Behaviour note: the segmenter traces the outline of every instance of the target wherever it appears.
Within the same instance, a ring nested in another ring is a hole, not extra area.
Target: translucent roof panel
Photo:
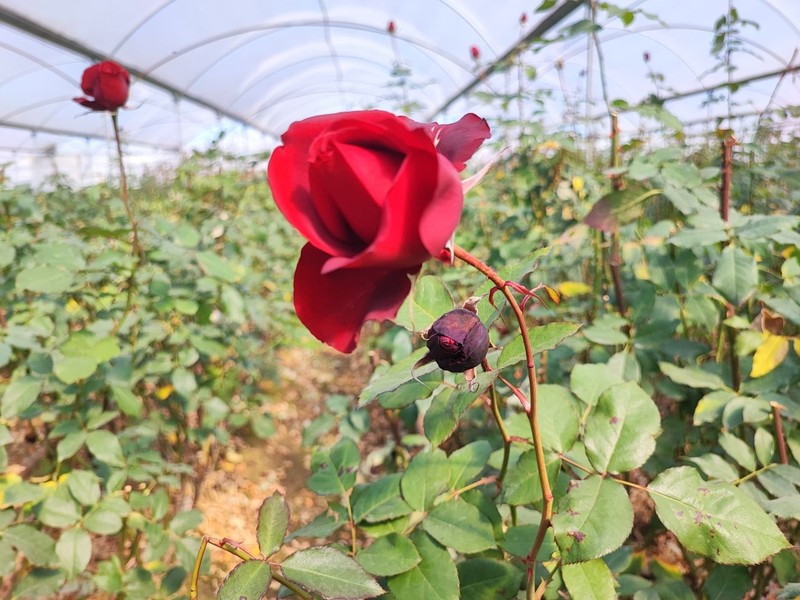
[[[272,3],[261,0],[141,0],[124,4],[99,0],[0,0],[0,162],[30,155],[102,152],[103,145],[86,142],[111,138],[110,122],[70,101],[80,93],[81,72],[95,61],[112,58],[130,70],[133,77],[130,100],[120,118],[126,143],[161,156],[207,145],[224,131],[236,151],[260,151],[273,147],[291,122],[312,115],[353,109],[382,108],[424,119],[452,120],[471,110],[491,118],[504,110],[512,117],[533,118],[583,134],[598,130],[608,101],[623,100],[631,106],[655,97],[686,123],[707,122],[717,116],[757,114],[767,108],[800,105],[799,86],[794,74],[800,62],[800,3],[796,0],[701,0],[691,3],[668,0],[621,0],[620,7],[598,10],[593,34],[590,8],[584,1],[474,0],[299,0]],[[634,130],[645,126],[640,116],[623,112],[623,128]],[[486,104],[487,93],[508,99],[523,90],[526,101]],[[719,22],[732,6],[736,11],[734,22]],[[509,56],[513,66],[498,69],[496,63]],[[726,44],[712,51],[722,32]]]

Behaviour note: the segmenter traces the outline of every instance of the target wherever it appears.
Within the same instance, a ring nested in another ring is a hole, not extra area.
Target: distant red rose
[[[452,125],[423,124],[381,110],[348,112],[314,117],[293,123],[282,137],[283,144],[273,152],[268,167],[268,179],[276,204],[290,223],[308,240],[297,265],[294,284],[294,304],[298,317],[315,337],[343,352],[354,351],[364,321],[393,318],[411,289],[410,275],[416,274],[427,259],[438,256],[458,225],[463,203],[463,191],[458,173],[490,133],[486,121],[471,113]]]
[[[528,19],[527,14],[523,12],[521,15],[519,20],[520,24],[524,26],[527,23]]]
[[[478,47],[474,45],[470,47],[470,53],[473,59],[478,60],[480,57],[480,51]]]
[[[86,69],[82,75],[81,87],[84,93],[94,99],[84,97],[74,98],[74,101],[92,110],[99,111],[109,111],[114,112],[125,104],[129,96],[130,77],[128,71],[120,65],[112,61],[103,61]]]
[[[387,32],[393,35],[396,31],[396,26],[394,21],[389,21],[387,25]]]

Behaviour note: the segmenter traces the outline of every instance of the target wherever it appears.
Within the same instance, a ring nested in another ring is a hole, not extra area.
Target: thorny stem
[[[453,246],[454,255],[486,276],[505,296],[517,319],[525,350],[530,391],[530,406],[527,412],[541,484],[543,500],[543,511],[537,534],[528,557],[527,588],[527,600],[537,599],[542,597],[534,588],[533,581],[534,573],[533,564],[544,540],[545,534],[550,525],[553,509],[553,495],[547,475],[544,451],[541,438],[538,419],[537,387],[536,368],[526,322],[524,315],[516,299],[506,285],[505,281],[490,267],[459,246]]]
[[[784,407],[780,404],[773,401],[770,405],[775,423],[776,436],[780,463],[784,465],[788,463],[787,447],[783,428],[781,410]]]

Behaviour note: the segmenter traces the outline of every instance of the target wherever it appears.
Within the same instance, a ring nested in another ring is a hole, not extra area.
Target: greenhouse
[[[800,3],[795,0],[620,0],[550,0],[264,1],[146,0],[127,4],[92,0],[0,0],[0,399],[0,598],[397,600],[670,599],[786,600],[800,596]]]

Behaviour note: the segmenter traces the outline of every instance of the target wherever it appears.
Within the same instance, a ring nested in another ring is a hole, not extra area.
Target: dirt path
[[[277,491],[285,495],[291,512],[290,528],[296,529],[308,523],[327,506],[324,499],[305,489],[305,482],[309,474],[310,449],[302,446],[302,430],[321,412],[326,395],[336,393],[357,395],[362,388],[370,373],[365,357],[357,355],[342,355],[325,349],[315,351],[292,349],[278,354],[280,383],[274,394],[270,409],[276,428],[275,435],[269,439],[248,441],[237,439],[224,451],[218,468],[209,475],[198,503],[198,508],[204,512],[205,520],[198,530],[207,535],[220,538],[225,537],[242,542],[245,548],[256,551],[255,528],[258,510],[264,499]],[[214,598],[217,588],[228,571],[239,562],[237,558],[219,549],[209,547],[212,557],[211,574],[201,578],[200,599]],[[309,544],[300,540],[294,540],[286,546],[291,551]]]

